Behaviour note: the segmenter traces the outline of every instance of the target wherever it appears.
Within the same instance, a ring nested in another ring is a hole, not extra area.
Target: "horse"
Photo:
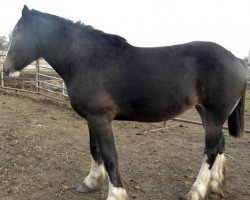
[[[130,198],[124,186],[119,170],[118,156],[112,130],[112,120],[123,120],[145,122],[157,122],[169,120],[181,114],[192,107],[196,108],[201,118],[205,132],[205,144],[201,168],[197,177],[189,193],[182,198],[190,200],[198,200],[205,199],[208,194],[213,193],[223,197],[223,185],[225,178],[224,172],[225,162],[224,150],[225,142],[222,127],[225,121],[228,120],[229,134],[234,137],[242,137],[244,130],[244,102],[247,79],[246,71],[238,58],[221,46],[211,42],[199,41],[171,46],[148,48],[137,47],[130,44],[123,38],[117,35],[108,34],[79,22],[75,23],[61,17],[35,10],[30,10],[27,6],[23,7],[22,14],[13,31],[10,45],[4,65],[4,72],[9,75],[16,76],[27,65],[42,56],[64,80],[72,107],[80,116],[86,119],[89,129],[91,160],[91,165],[89,174],[77,188],[77,192],[92,192],[100,189],[106,175],[109,179],[109,188],[107,200],[126,200]]]

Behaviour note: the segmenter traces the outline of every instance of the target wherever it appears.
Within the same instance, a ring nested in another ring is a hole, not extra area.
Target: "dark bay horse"
[[[242,137],[244,128],[244,98],[247,81],[246,72],[240,60],[222,47],[216,44],[208,42],[195,42],[179,45],[154,48],[138,48],[127,43],[125,39],[116,35],[111,35],[79,23],[75,23],[53,15],[29,9],[24,5],[21,17],[13,31],[10,47],[4,65],[5,73],[13,76],[31,62],[41,57],[45,58],[64,80],[66,84],[71,105],[78,114],[87,120],[90,137],[90,148],[92,159],[90,172],[81,185],[76,189],[80,192],[90,192],[99,189],[107,171],[109,179],[109,187],[108,200],[127,200],[129,197],[123,185],[119,170],[118,159],[112,129],[112,120],[126,120],[146,122],[156,122],[170,119],[195,106],[201,117],[205,131],[205,142],[204,155],[201,168],[196,180],[191,190],[184,198],[194,200],[204,199],[209,191],[223,196],[224,167],[225,161],[224,152],[224,137],[222,131],[223,123],[228,119],[229,135],[236,137]]]

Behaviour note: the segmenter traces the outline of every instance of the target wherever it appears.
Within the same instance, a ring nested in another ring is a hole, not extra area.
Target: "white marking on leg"
[[[218,154],[214,163],[211,170],[211,179],[209,185],[211,192],[217,193],[222,195],[223,197],[223,191],[221,187],[223,186],[224,176],[225,165],[226,159],[224,155],[225,154]]]
[[[209,167],[210,166],[207,162],[207,156],[205,155],[203,159],[201,168],[194,184],[190,192],[186,195],[186,199],[191,200],[197,200],[204,199],[207,193],[208,189],[209,182],[211,177],[211,173]]]
[[[84,180],[83,182],[88,188],[93,189],[98,189],[102,184],[105,178],[105,169],[103,164],[98,164],[92,157],[91,162],[91,167],[90,171],[88,175]]]
[[[127,193],[125,189],[120,187],[114,187],[114,186],[109,180],[109,189],[108,196],[107,200],[129,200]]]

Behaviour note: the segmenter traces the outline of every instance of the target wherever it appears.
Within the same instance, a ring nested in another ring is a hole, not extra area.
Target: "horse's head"
[[[36,36],[32,30],[32,26],[30,26],[30,22],[32,17],[30,11],[27,6],[24,6],[23,10],[22,11],[22,16],[19,20],[14,29],[10,40],[10,46],[5,60],[3,65],[4,67],[4,71],[7,75],[12,76],[18,76],[20,71],[26,66],[41,56],[39,52],[39,41]]]

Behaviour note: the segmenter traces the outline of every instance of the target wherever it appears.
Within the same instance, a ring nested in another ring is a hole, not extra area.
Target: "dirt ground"
[[[76,192],[75,188],[84,178],[88,173],[90,165],[90,157],[88,143],[88,134],[86,122],[75,114],[68,106],[57,104],[39,97],[28,97],[0,92],[0,200],[41,200],[45,199],[52,200],[91,200],[106,199],[108,190],[107,183],[98,192],[90,194],[80,194]],[[163,123],[150,123],[120,122],[113,122],[114,133],[119,156],[122,176],[126,187],[132,199],[145,200],[168,200],[177,199],[187,193],[194,182],[200,168],[204,141],[204,132],[201,126],[171,121],[167,122],[166,129],[157,130],[163,127]],[[250,133],[246,134],[242,140],[236,140],[228,136],[224,129],[226,137],[227,183],[225,191],[225,199],[250,200],[250,158],[249,154],[250,144]],[[199,120],[197,114],[192,110],[180,117],[184,118]],[[246,118],[247,128],[250,129],[250,103],[248,99],[247,104]],[[250,97],[250,89],[247,96]]]

